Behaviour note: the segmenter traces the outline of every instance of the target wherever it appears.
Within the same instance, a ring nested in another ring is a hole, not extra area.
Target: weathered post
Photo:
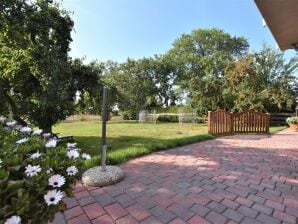
[[[106,140],[106,130],[107,112],[107,103],[108,91],[107,87],[104,86],[103,91],[103,98],[102,115],[102,146],[101,163],[101,167],[102,171],[106,171],[106,153],[107,149]]]
[[[94,167],[89,169],[83,173],[82,178],[82,182],[84,185],[95,186],[99,187],[114,184],[124,179],[125,175],[123,171],[119,167],[115,166],[106,166],[106,153],[107,149],[106,138],[106,125],[108,113],[108,88],[104,86],[103,90],[103,94],[102,117],[102,137],[101,166]]]

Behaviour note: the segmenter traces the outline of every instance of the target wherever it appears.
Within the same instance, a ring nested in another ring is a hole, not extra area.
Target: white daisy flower
[[[72,149],[76,147],[77,145],[77,143],[67,143],[67,147],[68,149]]]
[[[56,187],[60,187],[63,186],[64,182],[65,184],[65,178],[62,176],[58,174],[51,176],[48,181],[50,186]]]
[[[50,204],[51,205],[56,205],[60,202],[63,197],[62,191],[54,189],[56,190],[52,190],[48,191],[46,195],[44,195],[44,199],[49,207]]]
[[[38,174],[41,170],[40,166],[39,165],[35,166],[27,165],[29,166],[25,167],[26,170],[25,171],[26,175],[30,177],[38,175]]]
[[[78,173],[78,170],[75,166],[71,166],[67,168],[66,171],[69,176],[73,176],[76,175],[77,171]]]
[[[45,147],[50,148],[56,147],[57,143],[57,140],[53,139],[49,140],[46,144]]]
[[[86,153],[82,153],[81,157],[86,160],[90,160],[91,158],[91,156],[90,155]]]
[[[30,134],[32,132],[32,128],[28,127],[22,127],[20,130],[21,133],[26,134]]]
[[[4,124],[7,118],[3,116],[0,116],[0,123]]]
[[[43,133],[42,137],[43,135],[43,138],[47,139],[51,137],[51,133]]]
[[[43,130],[41,129],[36,129],[38,130],[34,130],[32,134],[33,135],[41,135],[41,134]]]
[[[41,157],[42,154],[38,152],[34,153],[29,157],[32,159],[36,159],[40,157]]]
[[[18,216],[11,216],[10,218],[6,220],[4,224],[21,224],[21,218]]]
[[[15,143],[18,144],[22,144],[28,141],[29,139],[28,138],[24,138],[19,140]]]
[[[78,158],[79,156],[79,152],[76,150],[71,150],[67,152],[67,156],[72,159]]]
[[[54,169],[50,168],[46,171],[47,174],[51,174],[49,173],[53,172],[53,170]]]
[[[14,121],[9,121],[11,122],[7,122],[6,125],[11,128],[13,128],[16,124],[16,122]]]
[[[21,125],[18,125],[14,126],[14,129],[19,131],[24,127]]]

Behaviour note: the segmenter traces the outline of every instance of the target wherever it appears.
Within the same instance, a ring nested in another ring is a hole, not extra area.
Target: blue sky
[[[86,61],[96,60],[103,61],[110,59],[120,62],[125,61],[128,57],[136,59],[164,53],[170,48],[172,43],[183,33],[190,33],[193,29],[202,28],[219,28],[233,35],[240,36],[244,36],[249,41],[251,51],[260,49],[265,42],[275,47],[275,42],[268,28],[262,26],[262,18],[253,0],[64,0],[63,5],[66,9],[73,12],[72,17],[75,23],[74,27],[75,31],[72,33],[73,41],[71,45],[71,56],[76,57],[86,57]],[[290,50],[285,53],[287,58],[295,54],[294,50]]]

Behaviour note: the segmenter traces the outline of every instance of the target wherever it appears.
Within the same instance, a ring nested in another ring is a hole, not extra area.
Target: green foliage
[[[1,88],[0,93],[1,99],[4,99],[5,105],[9,105],[13,112],[15,118],[21,121],[21,117],[26,118],[46,131],[51,131],[51,126],[58,121],[64,119],[72,113],[73,109],[73,100],[75,95],[74,80],[71,73],[68,57],[69,45],[72,39],[70,33],[73,26],[73,22],[65,10],[61,9],[55,1],[42,0],[38,1],[29,1],[15,0],[9,1],[5,0],[1,2],[0,48],[0,84]]]
[[[53,220],[55,213],[59,211],[63,211],[67,206],[61,199],[57,204],[47,205],[44,196],[49,191],[55,189],[59,190],[68,196],[72,196],[72,191],[73,185],[80,174],[80,172],[73,176],[68,175],[67,168],[71,166],[75,166],[81,168],[83,164],[82,158],[71,159],[66,156],[68,150],[64,147],[60,146],[53,148],[46,148],[45,143],[40,137],[23,134],[16,130],[5,127],[0,124],[0,156],[1,160],[0,167],[0,223],[4,223],[5,220],[15,215],[20,217],[23,223],[28,223],[29,219],[33,223],[48,223],[48,220]],[[61,187],[55,188],[49,185],[49,178],[57,173],[65,178],[65,182]],[[34,166],[40,166],[41,170],[37,175],[31,176],[25,173],[29,165]],[[21,144],[16,144],[16,141],[23,138],[28,138],[28,141]],[[38,152],[42,155],[37,158],[31,158],[31,155]]]
[[[282,53],[265,46],[259,53],[257,53],[248,55],[240,58],[235,62],[230,64],[226,73],[223,94],[224,102],[226,102],[226,107],[236,111],[244,111],[252,109],[259,111],[273,112],[288,111],[292,111],[295,104],[295,86],[297,85],[297,81],[293,73],[298,69],[298,58],[294,57],[290,61],[286,63]]]
[[[286,119],[286,121],[289,125],[292,124],[298,124],[298,117],[290,117]]]

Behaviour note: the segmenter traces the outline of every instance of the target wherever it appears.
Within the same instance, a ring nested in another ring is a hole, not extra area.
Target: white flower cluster
[[[51,177],[48,178],[48,185],[55,189],[48,190],[44,196],[44,200],[48,206],[52,205],[56,205],[62,200],[63,196],[63,192],[56,188],[61,188],[66,182],[65,177],[59,174],[55,174],[52,168],[49,168],[44,172]],[[29,127],[23,127],[19,125],[15,121],[11,121],[6,123],[6,126],[13,130],[18,130],[23,134],[28,136],[17,141],[16,142],[17,145],[23,144],[29,141],[29,135],[41,135],[43,139],[48,141],[44,144],[46,148],[54,148],[58,145],[58,140],[54,138],[51,138],[51,133],[44,133],[42,134],[43,130],[39,129],[35,130]],[[80,149],[77,147],[77,143],[67,143],[67,151],[66,156],[71,159],[76,159],[80,157]],[[42,171],[41,165],[34,165],[28,164],[25,168],[25,176],[30,177],[38,176]],[[21,218],[18,216],[12,216],[6,220],[5,224],[17,224],[21,223]],[[66,169],[67,176],[75,176],[78,172],[77,166],[71,166]],[[30,159],[34,160],[42,157],[44,155],[38,151],[28,156]],[[87,160],[92,159],[90,155],[86,153],[82,153],[81,158]],[[5,124],[7,119],[0,115],[0,123]],[[3,162],[0,160],[0,164]]]
[[[21,218],[18,216],[14,216],[16,215],[12,216],[6,220],[4,224],[21,224]]]
[[[3,124],[4,124],[7,119],[7,118],[1,115],[0,118],[0,123]]]

